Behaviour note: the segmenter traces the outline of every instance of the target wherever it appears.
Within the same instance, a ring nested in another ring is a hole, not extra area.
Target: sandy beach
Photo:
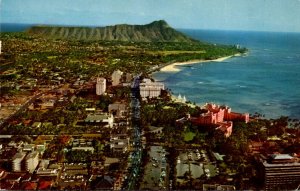
[[[181,66],[193,64],[199,63],[212,62],[221,62],[234,56],[238,56],[241,54],[237,54],[235,55],[223,57],[217,59],[211,60],[193,60],[185,62],[176,62],[165,66],[160,69],[160,71],[165,72],[179,72],[181,69],[178,67],[176,66]]]

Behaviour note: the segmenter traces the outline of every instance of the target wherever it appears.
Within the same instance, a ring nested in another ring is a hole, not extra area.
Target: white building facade
[[[122,71],[118,70],[117,70],[113,72],[112,77],[112,86],[116,86],[120,84],[120,81],[122,77],[123,73]]]
[[[142,83],[140,83],[140,94],[142,98],[147,98],[147,97],[151,98],[158,97],[161,95],[161,90],[164,90],[164,84],[160,82],[152,82],[149,80],[144,80],[144,82]]]
[[[35,170],[38,165],[39,161],[39,156],[38,152],[34,151],[36,152],[33,152],[27,155],[26,160],[25,158],[26,162],[26,170],[31,173]]]
[[[106,79],[104,78],[97,78],[96,89],[96,93],[97,95],[101,95],[105,93],[106,89]]]
[[[22,162],[26,155],[26,153],[21,152],[16,154],[15,155],[13,158],[12,163],[12,167],[14,172],[21,172],[22,170]]]

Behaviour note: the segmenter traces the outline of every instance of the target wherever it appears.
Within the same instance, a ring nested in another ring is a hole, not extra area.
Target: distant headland
[[[111,41],[122,41],[145,42],[192,42],[197,41],[191,38],[176,30],[169,26],[167,22],[163,20],[155,21],[145,25],[133,25],[123,24],[111,26],[99,27],[81,27],[59,26],[34,26],[30,28],[26,31],[28,34],[33,35],[54,39],[81,40],[94,41],[96,40]]]

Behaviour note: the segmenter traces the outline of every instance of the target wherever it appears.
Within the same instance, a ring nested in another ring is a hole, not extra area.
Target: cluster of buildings
[[[63,136],[58,139],[58,136],[50,136],[40,135],[34,141],[33,137],[29,137],[32,143],[20,141],[13,141],[13,136],[10,135],[0,136],[0,189],[11,190],[49,190],[54,188],[59,189],[91,189],[101,189],[120,190],[123,182],[126,177],[126,167],[119,168],[119,163],[128,162],[124,158],[130,151],[130,137],[126,134],[110,134],[107,141],[95,144],[94,140],[101,136],[94,134],[88,134],[80,136]],[[92,154],[96,154],[99,150],[102,144],[108,146],[111,154],[100,155],[97,159],[93,159],[88,167],[87,161],[76,162],[60,161],[57,157],[58,152],[56,148],[48,157],[43,154],[45,150],[59,145],[52,140],[59,141],[64,153],[73,151],[88,151]],[[38,145],[44,145],[44,149],[40,149]]]
[[[132,75],[129,73],[124,74],[122,71],[118,70],[117,70],[113,72],[111,76],[111,80],[112,86],[117,86],[121,85],[125,86],[129,83],[130,83],[132,79]],[[102,77],[98,77],[96,80],[96,95],[102,95],[106,93],[107,85],[107,81],[106,79]],[[125,82],[122,84],[120,83]]]
[[[39,162],[39,157],[38,152],[33,152],[27,153],[23,152],[19,152],[17,153],[16,153],[12,160],[12,167],[14,172],[20,172],[25,170],[31,173],[35,170]]]
[[[165,83],[159,82],[154,82],[150,79],[145,78],[140,84],[140,95],[142,99],[159,97],[164,89],[165,89],[164,84]],[[127,86],[128,84],[132,79],[132,75],[128,74],[124,77],[123,74],[124,73],[119,70],[117,70],[112,73],[111,78],[112,82],[112,86],[117,86],[121,84],[123,78],[125,82],[124,84],[123,82],[123,86]],[[97,95],[101,95],[106,93],[107,82],[105,78],[101,78],[99,76],[96,80],[96,93]],[[185,102],[186,98],[185,97],[181,98],[180,96],[180,101]]]
[[[5,143],[9,140],[13,140],[11,135],[4,141],[0,138],[0,189],[20,189],[18,190],[29,189],[38,190],[55,188],[62,189],[68,188],[83,189],[91,188],[100,189],[121,189],[122,183],[126,177],[126,167],[117,168],[112,171],[111,168],[125,163],[130,150],[130,137],[127,133],[128,127],[128,104],[122,100],[108,105],[108,112],[104,112],[95,108],[86,108],[81,118],[77,120],[74,129],[84,129],[84,131],[89,138],[79,136],[75,133],[69,136],[69,141],[62,143],[52,142],[53,138],[56,139],[62,135],[46,136],[51,138],[46,140],[40,135],[27,136],[31,139],[30,144],[21,142],[13,143]],[[77,96],[72,92],[65,94],[64,90],[60,93],[59,89],[40,94],[33,101],[28,103],[28,112],[60,108],[64,109],[67,103],[73,103]],[[69,133],[63,129],[67,126],[62,121],[59,124],[32,119],[30,120],[22,121],[25,126],[35,132],[39,132],[43,129],[49,129],[44,127],[50,124],[54,130],[61,129],[62,133]],[[95,159],[91,162],[91,167],[88,168],[86,160],[79,163],[71,163],[64,159],[67,152],[88,151],[92,156],[99,155],[99,158]],[[106,94],[107,84],[106,78],[97,78],[96,85],[96,95]],[[121,85],[122,79],[122,72],[117,71],[112,76],[113,85]],[[90,87],[93,92],[88,92],[93,94],[95,86],[93,82]],[[79,87],[76,91],[84,88],[79,79]],[[56,148],[59,144],[63,149],[60,151]],[[126,75],[126,78],[130,79],[130,75]],[[50,132],[42,132],[46,134]],[[7,166],[2,169],[5,164]],[[21,122],[16,120],[16,123]]]
[[[52,136],[47,136],[41,135],[36,138],[32,143],[28,143],[23,141],[13,141],[11,135],[1,136],[0,137],[1,142],[0,147],[0,163],[2,167],[5,167],[5,169],[0,168],[0,189],[49,189],[53,183],[53,180],[49,177],[45,179],[42,177],[51,176],[58,176],[56,169],[47,169],[47,170],[42,167],[47,160],[42,159],[41,155],[42,156],[46,148],[49,143],[53,138]],[[40,181],[31,182],[32,174],[35,174],[36,180]]]

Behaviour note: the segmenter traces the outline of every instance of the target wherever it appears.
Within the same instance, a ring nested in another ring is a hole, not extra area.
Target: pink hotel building
[[[203,114],[198,117],[189,118],[189,120],[198,125],[203,125],[216,124],[218,125],[217,129],[221,130],[224,134],[227,138],[228,137],[232,134],[233,121],[237,120],[246,122],[247,124],[249,121],[249,113],[245,113],[243,114],[239,113],[231,112],[231,108],[227,106],[219,106],[214,104],[208,103],[204,106],[206,107],[204,108],[208,110],[208,112]]]

